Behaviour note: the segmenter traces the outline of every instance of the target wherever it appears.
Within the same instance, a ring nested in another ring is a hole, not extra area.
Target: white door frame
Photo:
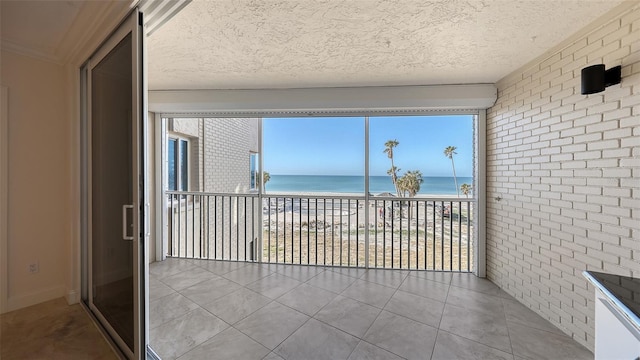
[[[8,294],[8,195],[8,134],[8,88],[4,86],[0,86],[0,186],[0,314],[7,312]]]
[[[143,205],[146,201],[146,194],[140,192],[141,188],[139,180],[144,174],[146,160],[142,160],[143,153],[143,141],[146,116],[145,94],[146,90],[143,72],[143,52],[140,47],[144,34],[141,22],[141,14],[136,7],[126,18],[116,31],[109,36],[90,58],[87,65],[88,72],[87,81],[87,111],[88,119],[86,136],[88,150],[86,166],[87,181],[90,187],[92,174],[91,165],[91,108],[91,70],[98,64],[130,33],[132,38],[132,54],[135,61],[132,65],[133,82],[132,87],[132,152],[133,209],[132,222],[133,251],[134,325],[134,346],[132,352],[102,315],[97,307],[93,305],[92,271],[91,208],[91,195],[88,196],[87,210],[88,266],[88,306],[96,317],[118,345],[123,353],[130,358],[141,358],[146,355],[147,342],[146,335],[148,327],[146,317],[146,288],[145,284],[146,260],[142,258],[145,253],[146,226],[141,224],[141,214]],[[146,185],[142,185],[142,190],[146,189]]]

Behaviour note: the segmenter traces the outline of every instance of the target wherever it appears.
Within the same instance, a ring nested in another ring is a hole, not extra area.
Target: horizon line
[[[342,176],[361,177],[365,177],[365,175],[361,175],[339,174],[279,174],[269,173],[271,177],[272,176]],[[453,178],[454,176],[439,175],[427,176],[423,175],[423,178],[434,177],[448,177]],[[387,174],[381,175],[371,175],[371,173],[369,176],[389,177],[391,176]],[[455,177],[459,178],[464,177],[473,178],[473,176],[464,176],[460,175]]]

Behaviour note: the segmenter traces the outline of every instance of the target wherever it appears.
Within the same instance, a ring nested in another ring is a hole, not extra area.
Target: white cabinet
[[[610,301],[607,296],[599,290],[596,290],[595,328],[596,332],[595,339],[595,360],[622,360],[626,359],[631,360],[640,359],[640,332],[630,322]]]

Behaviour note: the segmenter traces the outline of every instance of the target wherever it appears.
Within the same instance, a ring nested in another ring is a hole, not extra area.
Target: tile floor
[[[163,359],[191,360],[196,359],[385,359],[593,359],[593,354],[488,281],[469,274],[462,274],[292,266],[177,259],[170,259],[150,265],[150,344]]]
[[[55,360],[56,359],[65,360],[69,359],[114,360],[118,359],[89,316],[79,304],[70,306],[61,298],[0,315],[0,359],[6,360],[39,359]]]

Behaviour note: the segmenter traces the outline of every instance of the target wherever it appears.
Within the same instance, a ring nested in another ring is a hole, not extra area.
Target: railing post
[[[364,161],[365,167],[364,171],[365,177],[364,181],[365,181],[364,187],[365,187],[364,213],[365,235],[364,241],[365,243],[364,247],[365,253],[365,262],[364,267],[368,269],[370,267],[369,250],[369,227],[370,221],[369,217],[370,205],[369,162],[369,118],[368,116],[364,118],[365,124],[365,143],[365,157]],[[356,261],[358,261],[358,253],[356,256]],[[375,211],[374,213],[374,219],[376,219]]]

